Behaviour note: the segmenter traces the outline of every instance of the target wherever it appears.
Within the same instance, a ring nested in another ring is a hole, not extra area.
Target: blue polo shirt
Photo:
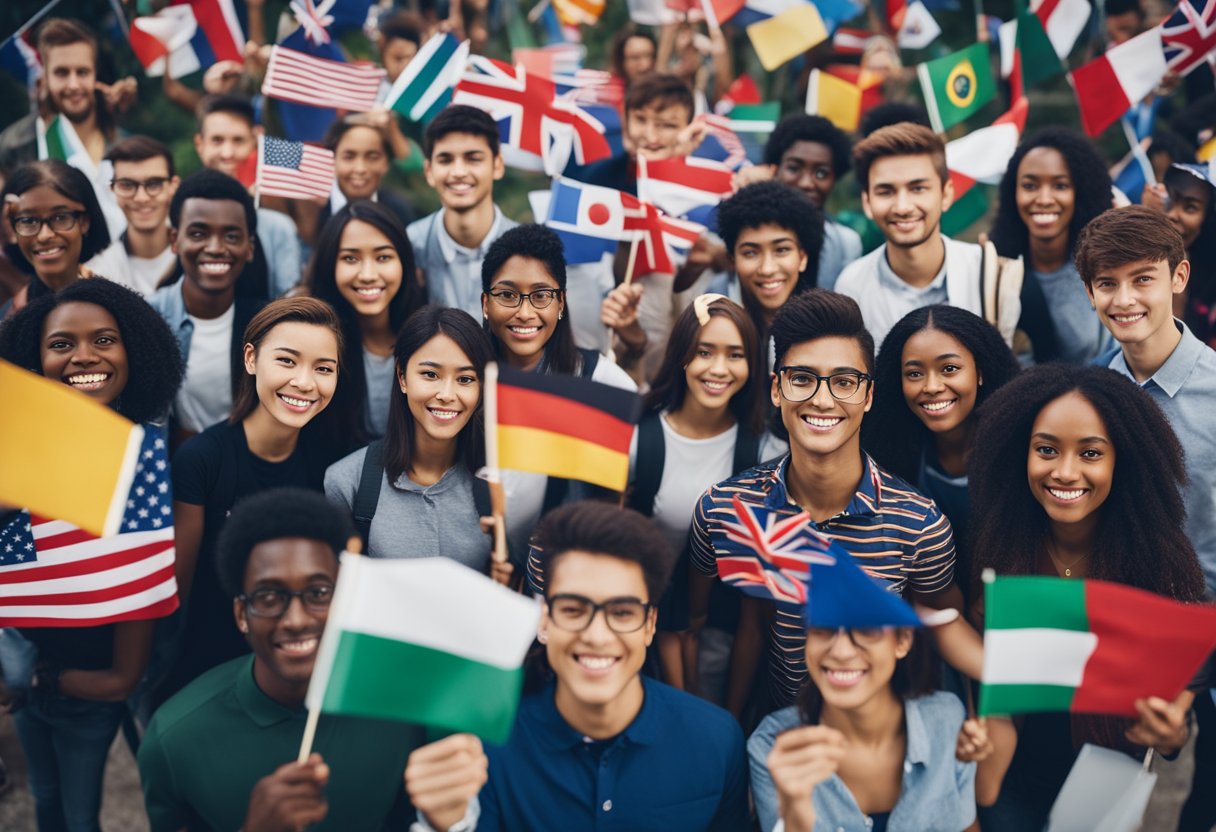
[[[569,726],[556,710],[554,683],[522,699],[511,737],[505,746],[486,746],[490,776],[480,795],[481,813],[477,832],[504,830],[620,830],[624,832],[675,832],[701,830],[744,830],[748,827],[747,760],[741,728],[725,710],[644,676],[644,703],[635,720],[617,737],[594,743]]]

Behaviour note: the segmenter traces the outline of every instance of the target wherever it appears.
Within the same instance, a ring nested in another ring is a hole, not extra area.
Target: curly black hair
[[[917,482],[921,460],[926,448],[932,447],[933,434],[907,405],[902,392],[902,352],[907,340],[921,331],[934,329],[952,336],[973,356],[978,374],[984,383],[978,389],[973,413],[969,418],[974,419],[983,403],[1019,372],[1020,367],[1014,355],[997,330],[982,318],[964,309],[946,305],[934,305],[913,310],[897,322],[885,339],[875,365],[873,406],[862,424],[862,445],[883,468],[911,483]]]
[[[828,147],[832,153],[834,175],[839,178],[847,174],[851,164],[851,142],[846,134],[824,117],[815,115],[793,114],[781,120],[770,135],[764,149],[764,164],[779,165],[785,153],[797,142],[802,141],[819,143]]]
[[[1183,529],[1185,510],[1180,490],[1186,482],[1183,451],[1166,418],[1152,397],[1123,375],[1105,368],[1046,364],[1022,372],[990,397],[982,410],[969,463],[973,541],[973,586],[978,588],[981,572],[989,567],[1001,575],[1033,575],[1050,533],[1048,517],[1027,484],[1027,456],[1033,423],[1047,404],[1076,391],[1092,405],[1103,421],[1116,453],[1110,493],[1100,510],[1102,521],[1096,527],[1089,577],[1117,582],[1186,602],[1198,602],[1204,598],[1205,580],[1193,547]]]
[[[181,213],[185,202],[190,199],[196,199],[236,202],[242,206],[245,215],[248,235],[256,240],[257,228],[257,215],[254,201],[245,188],[238,180],[219,171],[210,169],[203,169],[182,180],[170,203],[169,214],[169,221],[172,228],[180,230]]]
[[[221,587],[226,596],[235,597],[243,593],[245,573],[252,550],[261,543],[284,538],[300,538],[324,542],[334,551],[335,560],[355,532],[348,513],[332,504],[319,492],[291,487],[282,487],[259,492],[238,502],[227,519],[216,544],[216,566]]]
[[[0,328],[0,358],[41,375],[42,369],[40,350],[45,320],[52,310],[66,303],[91,303],[106,309],[115,319],[127,354],[128,379],[125,387],[111,405],[114,410],[134,422],[141,423],[159,420],[166,415],[182,382],[185,371],[177,339],[162,317],[136,292],[104,278],[79,280],[53,295],[46,295],[33,300]]]
[[[1016,193],[1019,166],[1028,152],[1039,147],[1053,148],[1063,156],[1072,181],[1075,197],[1075,208],[1069,228],[1069,242],[1068,255],[1071,259],[1080,231],[1094,218],[1111,207],[1111,181],[1106,163],[1094,144],[1078,131],[1063,127],[1048,127],[1035,132],[1020,144],[1011,158],[999,186],[998,211],[989,236],[1001,255],[1015,258],[1029,254],[1029,231],[1017,208]]]

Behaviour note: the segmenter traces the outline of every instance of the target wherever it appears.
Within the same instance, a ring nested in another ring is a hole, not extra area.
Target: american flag
[[[262,93],[269,97],[315,107],[367,112],[375,107],[381,83],[386,76],[383,69],[369,65],[354,65],[315,57],[276,45],[272,47],[268,68],[262,87]]]
[[[147,425],[119,534],[98,538],[66,522],[41,518],[23,510],[0,529],[0,627],[81,627],[167,616],[178,607],[171,488],[166,442],[162,430]]]
[[[259,161],[256,184],[260,196],[272,195],[295,199],[329,198],[335,176],[335,158],[333,152],[328,149],[270,137],[262,137],[258,157]]]
[[[831,541],[810,529],[808,512],[784,517],[762,505],[745,502],[737,495],[732,498],[735,516],[721,523],[720,530],[715,530],[714,546],[718,554],[719,575],[725,583],[753,596],[794,604],[804,604],[807,599],[807,580],[813,563],[833,567],[838,560],[830,551]]]
[[[1180,75],[1187,75],[1205,61],[1216,70],[1216,0],[1182,0],[1171,15],[1160,24],[1162,42],[1168,69]]]

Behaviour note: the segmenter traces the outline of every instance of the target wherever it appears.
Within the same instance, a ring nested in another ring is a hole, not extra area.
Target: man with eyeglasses
[[[737,830],[748,829],[747,770],[741,730],[727,712],[640,674],[656,625],[656,604],[668,580],[673,559],[663,534],[644,516],[600,501],[564,505],[544,517],[537,531],[538,558],[546,602],[538,633],[549,666],[542,678],[528,681],[509,743],[487,749],[490,778],[481,792],[479,832],[502,830],[588,830],[592,829]]]
[[[171,151],[159,141],[145,136],[131,136],[116,143],[105,156],[113,166],[113,177],[110,187],[127,221],[127,229],[109,246],[86,264],[94,273],[131,288],[145,297],[151,296],[165,277],[173,270],[176,260],[170,245],[168,217],[170,204],[180,181],[175,173]]]
[[[691,632],[695,636],[704,623],[709,593],[726,533],[722,521],[733,516],[732,496],[767,506],[783,518],[807,510],[817,529],[841,544],[871,576],[886,582],[889,589],[936,608],[962,606],[962,596],[953,582],[955,551],[950,523],[931,500],[879,467],[860,447],[860,427],[871,405],[874,345],[857,303],[842,294],[814,288],[789,300],[776,315],[771,328],[776,362],[770,397],[780,416],[778,435],[787,435],[791,453],[714,486],[697,502],[690,539],[690,558],[701,579],[694,580],[690,595]],[[771,647],[768,660],[768,685],[757,692],[750,689],[760,657],[759,627],[739,628],[727,704],[737,714],[758,692],[762,714],[790,704],[807,676],[800,608],[778,602],[773,610],[755,599],[745,598],[742,622],[771,621]]]
[[[276,489],[252,496],[233,509],[220,541],[220,577],[232,598],[236,626],[245,634],[253,653],[218,666],[190,684],[155,712],[137,755],[147,812],[153,832],[185,829],[246,830],[350,830],[395,829],[467,831],[476,827],[476,793],[485,781],[486,759],[477,738],[461,733],[427,745],[426,729],[406,724],[323,715],[319,721],[311,757],[304,763],[295,762],[307,716],[304,703],[339,569],[338,555],[355,533],[348,518],[317,493],[296,489]]]

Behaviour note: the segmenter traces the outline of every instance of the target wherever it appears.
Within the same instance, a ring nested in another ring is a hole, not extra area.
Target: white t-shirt
[[[190,316],[193,326],[185,377],[175,401],[175,414],[182,427],[197,433],[227,418],[232,408],[231,381],[231,343],[235,312],[235,304],[218,318],[207,320]]]
[[[155,292],[161,279],[168,273],[175,260],[171,247],[167,247],[161,254],[154,258],[142,258],[129,255],[123,242],[120,238],[91,259],[86,264],[95,274],[125,286],[139,293],[146,298]]]

